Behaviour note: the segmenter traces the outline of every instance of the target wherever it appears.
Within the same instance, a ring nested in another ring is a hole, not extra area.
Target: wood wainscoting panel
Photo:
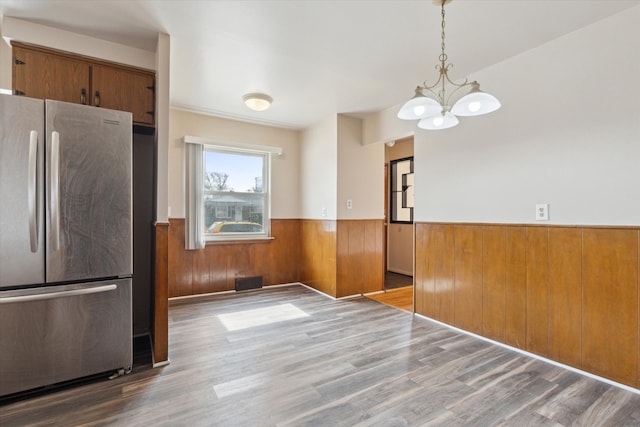
[[[484,226],[483,231],[483,253],[482,258],[483,262],[482,299],[482,334],[487,337],[501,342],[505,341],[506,293],[505,289],[506,277],[506,227],[498,226]]]
[[[434,262],[435,266],[435,283],[434,290],[435,312],[439,320],[449,323],[453,323],[455,318],[455,298],[454,300],[455,286],[454,264],[455,254],[454,227],[447,225],[436,227],[433,237],[437,243],[439,249],[436,254]]]
[[[527,269],[526,265],[527,261],[526,254],[526,229],[523,227],[507,227],[506,244],[506,275],[505,302],[506,306],[505,311],[505,343],[515,347],[523,349],[526,348],[526,298],[527,288],[526,275]]]
[[[364,247],[364,260],[367,270],[367,279],[364,284],[363,293],[367,293],[384,290],[384,282],[385,266],[384,262],[386,255],[384,247],[384,240],[383,236],[384,230],[384,220],[380,219],[378,220],[364,220],[364,227],[365,236]]]
[[[168,261],[169,297],[193,295],[193,251],[187,251],[185,248],[185,219],[170,219],[168,250]]]
[[[153,313],[152,345],[153,349],[153,365],[168,361],[168,276],[169,264],[168,266],[169,223],[155,223],[155,253],[154,272]]]
[[[337,267],[336,296],[341,297],[383,290],[384,286],[384,257],[382,241],[383,220],[337,220]]]
[[[324,220],[302,219],[300,222],[300,248],[301,282],[328,295],[336,297],[336,275],[337,271],[336,262],[337,245],[336,238],[336,220]]]
[[[548,258],[548,227],[527,227],[527,234],[527,305],[526,311],[527,317],[526,350],[544,356],[548,355]]]
[[[481,334],[482,330],[482,296],[483,238],[482,227],[463,225],[455,225],[454,230],[454,243],[455,247],[454,260],[454,325],[468,331]]]
[[[300,219],[271,219],[271,240],[220,242],[208,244],[202,250],[186,250],[184,244],[184,235],[185,219],[171,219],[169,239],[169,297],[203,294],[234,290],[236,278],[262,276],[264,286],[300,281]]]
[[[337,227],[336,242],[337,246],[336,263],[337,261],[336,296],[338,297],[361,294],[363,289],[366,278],[366,268],[363,257],[364,251],[364,224],[359,221],[353,221],[337,220]]]
[[[549,341],[548,356],[553,359],[581,369],[582,342],[582,229],[553,227],[549,229],[548,255],[549,265],[548,307],[549,331]]]
[[[300,279],[300,267],[301,263],[300,244],[301,240],[300,219],[272,219],[271,224],[271,232],[275,239],[271,242],[267,258],[268,262],[270,279],[270,284],[280,284],[298,282]]]
[[[638,366],[638,231],[621,229],[585,229],[583,233],[583,322],[582,326],[583,342],[583,365],[585,369],[605,377],[637,387]]]
[[[435,269],[433,259],[437,252],[433,246],[435,243],[429,236],[437,226],[420,223],[415,223],[415,256],[414,298],[414,304],[416,312],[431,318],[438,319],[434,309],[435,277]]]

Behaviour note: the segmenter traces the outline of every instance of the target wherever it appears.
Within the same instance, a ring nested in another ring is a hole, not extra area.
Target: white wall
[[[333,114],[302,131],[302,144],[300,156],[300,184],[301,218],[308,219],[326,219],[333,220],[337,219],[337,166],[338,162],[337,149],[338,122],[337,115]]]
[[[482,87],[501,100],[503,107],[491,115],[461,119],[461,126],[445,131],[417,132],[415,137],[416,201],[416,221],[462,221],[500,223],[535,223],[535,203],[550,203],[550,224],[619,225],[640,225],[640,198],[638,194],[640,170],[640,85],[635,83],[640,73],[640,6],[575,32],[489,68],[473,77],[482,83]]]
[[[337,215],[338,219],[382,219],[384,215],[384,144],[362,145],[362,120],[338,114],[338,159]],[[347,209],[347,200],[351,200],[353,208]]]
[[[185,197],[184,146],[182,139],[185,135],[201,137],[216,141],[282,147],[284,151],[283,156],[272,156],[271,169],[271,217],[276,218],[299,218],[300,194],[299,180],[300,170],[300,133],[296,131],[242,122],[171,109],[170,114],[169,162],[168,177],[168,199],[171,210],[170,217],[177,218],[185,218]]]
[[[156,129],[157,151],[157,163],[156,220],[159,222],[167,222],[169,217],[168,206],[168,152],[169,148],[170,86],[170,36],[166,34],[158,34],[157,50],[156,57]]]
[[[414,135],[417,129],[414,121],[398,120],[397,113],[401,106],[400,104],[379,112],[371,114],[363,119],[363,143],[364,145],[380,142],[389,142]]]
[[[11,49],[6,40],[0,38],[0,89],[10,90],[12,86],[11,81],[12,77],[11,74],[12,70],[11,59]],[[2,34],[2,24],[3,20],[2,15],[0,15],[0,34]]]
[[[388,229],[387,252],[387,270],[398,273],[413,276],[413,262],[414,258],[413,243],[413,224],[401,224],[389,223]]]

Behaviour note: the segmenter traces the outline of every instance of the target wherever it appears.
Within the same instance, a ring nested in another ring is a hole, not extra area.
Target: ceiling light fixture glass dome
[[[273,102],[273,98],[268,95],[260,93],[251,93],[243,96],[243,100],[248,108],[254,111],[263,111],[269,108],[272,102]]]

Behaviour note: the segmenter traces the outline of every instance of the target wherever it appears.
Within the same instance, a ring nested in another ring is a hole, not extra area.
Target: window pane
[[[264,192],[263,183],[264,155],[244,154],[246,153],[239,154],[209,150],[205,150],[204,163],[204,169],[205,173],[204,180],[205,193],[209,191],[244,192]]]
[[[205,194],[204,206],[205,224],[206,229],[204,234],[213,235],[228,233],[263,233],[264,209],[264,195],[259,193],[258,194],[248,193],[217,193],[215,194]]]
[[[222,149],[210,148],[204,150],[204,183],[203,196],[204,234],[210,240],[230,238],[234,235],[245,235],[250,234],[267,235],[269,231],[268,204],[268,153],[252,153]]]

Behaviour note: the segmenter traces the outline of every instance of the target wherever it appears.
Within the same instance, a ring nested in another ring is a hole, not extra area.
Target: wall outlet
[[[323,207],[321,211],[322,217],[326,217],[327,215],[327,208],[325,207]]]
[[[349,199],[347,200],[346,201],[346,208],[348,209],[352,209],[352,201],[353,200]]]
[[[549,205],[547,204],[536,204],[536,220],[539,221],[548,221],[549,219]]]

